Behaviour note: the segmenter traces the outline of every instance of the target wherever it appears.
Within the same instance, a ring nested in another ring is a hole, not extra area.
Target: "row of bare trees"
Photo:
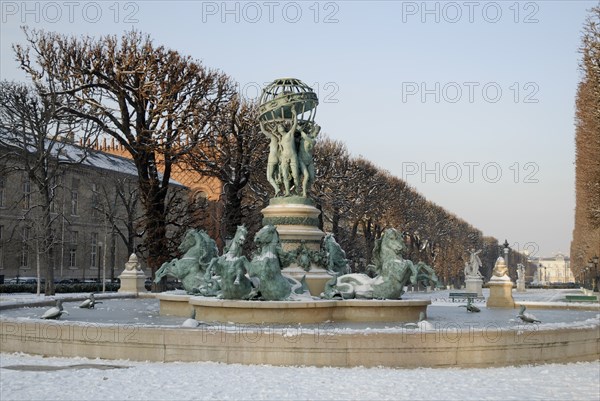
[[[582,58],[580,64],[582,78],[577,90],[576,105],[576,194],[575,225],[571,247],[571,267],[575,276],[581,280],[585,277],[584,271],[588,264],[590,259],[596,256],[600,256],[600,7],[593,7],[584,25],[581,48]]]
[[[315,149],[317,176],[314,194],[322,209],[324,228],[332,232],[348,252],[355,271],[363,271],[371,261],[374,243],[386,228],[393,227],[403,231],[408,248],[406,257],[415,261],[422,261],[434,267],[445,284],[459,284],[463,278],[464,263],[468,260],[468,249],[482,249],[484,266],[490,269],[498,255],[498,241],[491,238],[484,239],[481,232],[466,222],[425,198],[405,182],[361,157],[352,157],[342,142],[326,139],[321,141]]]

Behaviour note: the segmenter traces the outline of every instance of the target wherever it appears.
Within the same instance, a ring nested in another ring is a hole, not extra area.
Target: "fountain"
[[[276,193],[263,212],[264,226],[254,238],[258,251],[249,259],[240,253],[248,232],[241,226],[229,247],[220,257],[213,240],[202,230],[190,229],[179,247],[183,257],[166,262],[157,272],[157,280],[166,274],[179,278],[186,290],[181,293],[144,294],[138,262],[132,256],[121,276],[124,285],[118,294],[98,296],[104,301],[100,308],[87,309],[77,306],[84,299],[61,298],[66,302],[77,302],[64,319],[48,321],[40,318],[49,301],[0,306],[0,339],[3,352],[23,352],[52,356],[161,361],[204,361],[251,364],[331,366],[449,367],[485,367],[518,364],[598,360],[598,305],[546,304],[515,302],[511,294],[512,284],[506,275],[504,260],[500,257],[494,270],[487,307],[479,313],[458,314],[454,304],[431,306],[432,316],[426,316],[431,299],[401,299],[406,284],[424,281],[435,283],[437,279],[431,267],[402,258],[404,243],[397,230],[389,229],[376,241],[371,269],[376,277],[349,272],[345,253],[331,234],[325,235],[318,227],[319,212],[310,198],[310,188],[313,181],[312,148],[320,129],[314,121],[318,98],[309,87],[296,79],[279,79],[266,87],[261,98],[259,125],[271,142],[267,176]],[[476,286],[472,292],[481,293],[480,261],[473,249],[471,262],[465,272]],[[525,308],[550,309],[539,318],[544,324],[528,323]],[[517,324],[513,306],[522,306]],[[120,301],[110,298],[136,297]],[[578,317],[583,309],[592,311]]]
[[[265,87],[260,98],[258,124],[271,143],[266,176],[274,191],[268,206],[262,210],[264,226],[253,239],[259,250],[250,260],[241,255],[241,248],[246,238],[246,229],[240,226],[231,246],[223,256],[215,255],[213,242],[204,233],[189,233],[180,247],[185,257],[165,263],[158,271],[157,280],[165,273],[180,278],[188,295],[160,294],[161,312],[166,315],[188,316],[192,307],[197,314],[214,321],[245,323],[296,323],[388,321],[415,321],[425,311],[430,300],[401,300],[405,285],[423,280],[438,283],[433,269],[423,263],[414,263],[401,257],[405,247],[401,234],[390,228],[376,242],[372,270],[377,274],[373,278],[363,274],[351,274],[344,252],[331,234],[327,235],[319,228],[319,212],[310,196],[315,177],[312,151],[321,128],[314,120],[319,99],[312,89],[297,79],[283,77]]]

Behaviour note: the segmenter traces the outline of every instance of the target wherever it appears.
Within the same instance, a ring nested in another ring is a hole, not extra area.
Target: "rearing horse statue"
[[[184,290],[190,294],[198,292],[198,287],[203,284],[204,278],[204,274],[209,263],[214,257],[218,256],[218,252],[215,241],[211,239],[205,231],[201,230],[190,229],[186,233],[183,240],[178,248],[184,255],[180,258],[176,258],[163,264],[156,272],[154,282],[157,283],[165,276],[169,275],[181,280]]]
[[[283,250],[279,241],[279,236],[274,225],[266,225],[255,236],[254,242],[258,244],[259,248],[258,254],[254,255],[248,269],[250,278],[258,282],[258,291],[262,300],[283,300],[289,297],[294,292],[302,287],[302,284],[296,280],[282,275],[281,269],[289,264],[292,256]]]
[[[252,297],[253,293],[252,283],[246,275],[247,269],[250,263],[246,257],[242,254],[242,248],[246,238],[247,230],[243,225],[238,227],[235,235],[228,249],[222,256],[212,259],[206,273],[207,281],[215,279],[212,277],[218,277],[220,291],[217,292],[217,297],[225,299],[248,299]],[[200,293],[206,293],[203,287]]]
[[[432,269],[423,264],[416,266],[412,261],[403,259],[402,254],[405,248],[404,242],[400,233],[391,227],[390,229],[385,230],[381,238],[376,241],[373,253],[373,260],[374,264],[370,266],[376,273],[376,277],[372,278],[364,274],[347,274],[338,277],[335,283],[328,282],[322,297],[327,298],[352,298],[399,299],[403,293],[403,287],[409,282],[416,285],[420,272],[423,276],[435,277]]]

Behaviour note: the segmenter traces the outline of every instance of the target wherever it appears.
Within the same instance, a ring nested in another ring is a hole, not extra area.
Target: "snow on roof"
[[[74,144],[47,139],[46,142],[48,147],[53,146],[52,155],[67,163],[78,163],[82,165],[97,169],[116,172],[137,177],[138,175],[137,169],[133,160],[123,157],[88,148],[82,147]],[[0,129],[0,145],[22,149],[26,147],[30,152],[34,153],[36,149],[32,141],[24,142],[24,136],[19,136],[15,133]],[[177,181],[170,179],[170,184],[184,187],[186,186]],[[162,178],[162,174],[159,171],[159,177]]]

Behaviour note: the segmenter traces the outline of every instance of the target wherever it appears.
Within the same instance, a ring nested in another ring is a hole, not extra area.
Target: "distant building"
[[[553,257],[545,257],[537,259],[537,269],[534,275],[534,283],[548,284],[551,283],[563,283],[576,282],[570,267],[570,258],[559,252]]]
[[[52,184],[54,197],[51,204],[53,256],[49,262],[54,265],[55,279],[100,279],[105,268],[107,278],[119,276],[130,253],[142,240],[129,231],[137,229],[142,215],[141,205],[137,200],[137,172],[133,160],[89,149],[86,159],[81,163],[61,167]],[[36,219],[40,195],[25,171],[19,171],[6,166],[19,166],[19,158],[10,154],[6,141],[0,141],[0,274],[7,279],[19,277],[35,277],[37,272],[36,257],[38,241],[41,237],[39,223]],[[82,148],[72,144],[61,144],[61,155],[82,154]],[[172,179],[172,185],[184,190],[187,198],[187,188]],[[45,266],[41,266],[41,276],[45,277]]]

